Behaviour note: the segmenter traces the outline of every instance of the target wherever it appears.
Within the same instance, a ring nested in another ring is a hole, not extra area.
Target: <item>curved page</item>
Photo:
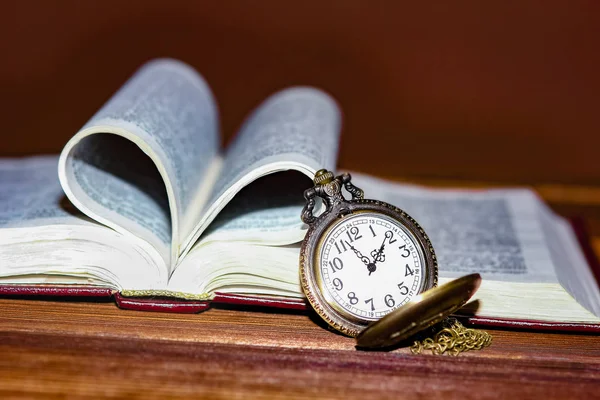
[[[210,89],[201,77],[187,65],[173,60],[157,60],[144,65],[66,145],[61,154],[59,165],[59,178],[65,192],[74,205],[90,217],[120,232],[132,234],[149,242],[161,253],[167,265],[174,265],[181,238],[188,236],[181,224],[182,218],[198,218],[208,191],[203,185],[216,158],[219,145],[217,111]]]
[[[242,127],[235,140],[228,149],[223,161],[220,174],[212,190],[207,209],[189,237],[184,240],[184,251],[180,258],[184,256],[201,234],[223,208],[245,187],[257,179],[276,172],[295,170],[312,179],[316,171],[321,168],[334,169],[336,161],[340,131],[340,111],[335,101],[327,94],[317,89],[306,87],[295,87],[278,92],[270,97],[254,111]],[[240,240],[259,241],[266,244],[287,244],[299,241],[304,236],[303,225],[300,219],[300,211],[304,202],[303,190],[311,186],[311,180],[303,180],[299,186],[297,177],[292,177],[243,194],[247,197],[231,204],[240,206],[229,208],[223,218],[210,232],[211,237],[226,240]]]

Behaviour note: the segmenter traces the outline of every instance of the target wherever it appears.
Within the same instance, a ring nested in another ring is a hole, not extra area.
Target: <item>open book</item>
[[[60,155],[0,160],[0,293],[27,293],[30,288],[78,288],[79,293],[93,293],[92,288],[107,288],[123,297],[177,298],[194,301],[209,301],[230,296],[255,300],[276,299],[269,304],[303,304],[298,267],[299,245],[307,229],[300,220],[304,189],[310,187],[315,170],[335,167],[340,137],[340,112],[334,100],[317,89],[302,87],[289,88],[273,95],[251,113],[228,148],[221,150],[217,107],[207,84],[192,68],[173,60],[157,60],[144,65],[66,145]],[[440,281],[477,271],[483,275],[478,316],[498,320],[530,320],[600,327],[600,295],[594,275],[568,222],[552,213],[532,192],[523,189],[479,191],[435,190],[383,181],[356,174],[353,181],[365,191],[366,197],[387,201],[407,211],[425,227],[439,256]]]

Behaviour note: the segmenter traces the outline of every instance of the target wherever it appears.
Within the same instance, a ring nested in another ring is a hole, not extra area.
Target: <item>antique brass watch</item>
[[[347,335],[355,337],[371,323],[408,303],[421,293],[436,286],[438,273],[437,260],[431,243],[424,231],[415,220],[399,208],[381,201],[364,199],[363,191],[352,184],[350,174],[345,174],[335,177],[331,171],[319,170],[314,177],[315,186],[305,191],[306,204],[301,215],[302,221],[310,226],[300,252],[300,273],[303,290],[313,308],[330,326]],[[313,214],[317,195],[324,202],[325,211],[318,217]],[[353,198],[347,201],[342,192],[343,187]]]

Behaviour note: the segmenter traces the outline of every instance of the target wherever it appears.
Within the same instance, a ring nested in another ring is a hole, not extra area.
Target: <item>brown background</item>
[[[57,151],[141,63],[154,57],[171,56],[190,63],[208,79],[221,107],[224,136],[230,138],[247,112],[271,92],[291,84],[309,84],[324,88],[339,100],[346,116],[339,166],[392,177],[445,178],[530,183],[561,182],[591,184],[600,183],[598,98],[600,91],[600,4],[594,1],[484,2],[448,2],[411,4],[394,1],[211,1],[112,1],[15,2],[1,5],[0,44],[1,132],[0,155],[18,155]]]

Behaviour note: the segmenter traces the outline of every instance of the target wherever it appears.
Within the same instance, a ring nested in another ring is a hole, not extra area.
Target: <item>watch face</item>
[[[408,302],[422,290],[425,272],[425,263],[422,250],[416,239],[407,228],[395,219],[377,212],[358,212],[335,222],[326,230],[320,247],[316,253],[315,266],[318,281],[324,296],[332,307],[349,316],[361,320],[377,320],[393,310]]]

